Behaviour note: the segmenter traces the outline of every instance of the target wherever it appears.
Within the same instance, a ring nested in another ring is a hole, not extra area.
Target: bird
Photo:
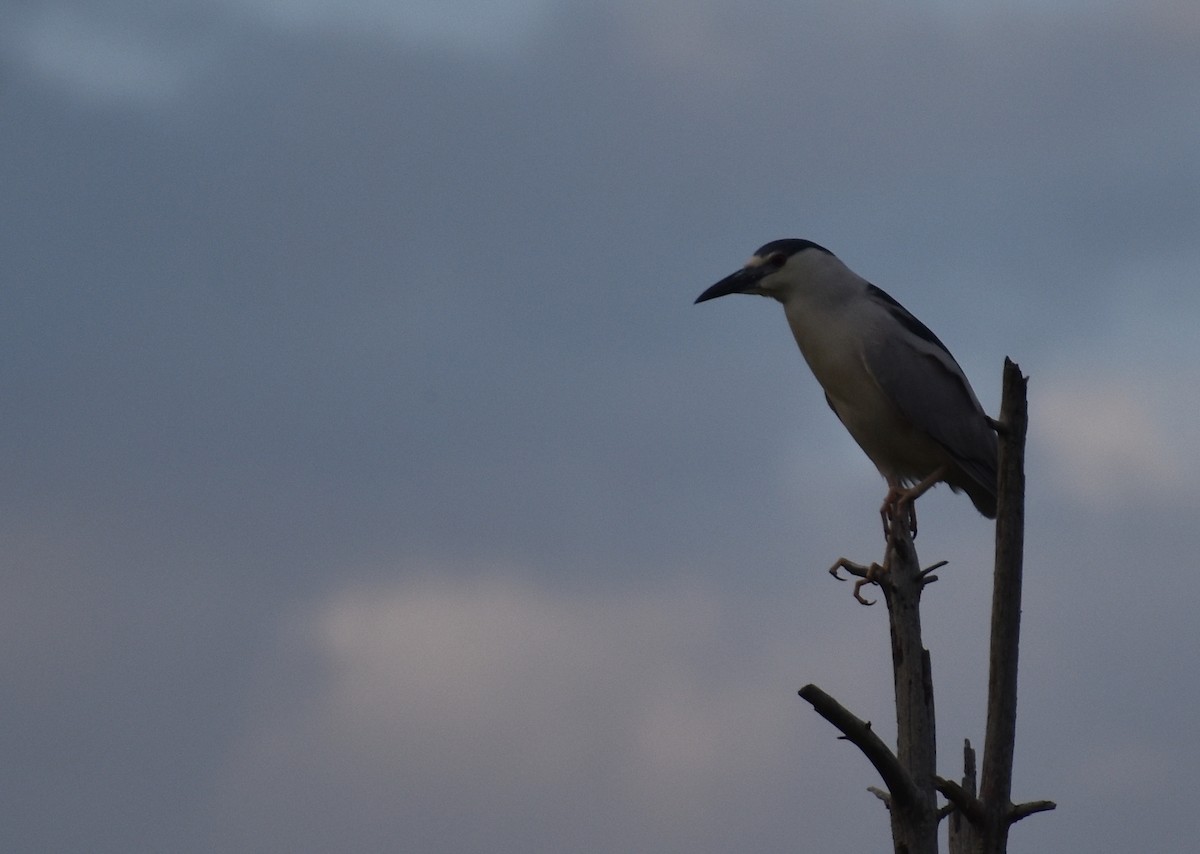
[[[916,534],[915,499],[942,481],[956,493],[963,491],[986,519],[996,517],[997,423],[986,414],[961,367],[940,339],[924,324],[887,293],[854,272],[831,251],[811,240],[788,238],[769,242],[760,247],[743,267],[712,285],[696,298],[695,305],[733,293],[767,296],[781,303],[799,350],[824,391],[827,403],[888,484],[888,491],[880,510],[885,535],[890,541],[892,526],[898,520]]]

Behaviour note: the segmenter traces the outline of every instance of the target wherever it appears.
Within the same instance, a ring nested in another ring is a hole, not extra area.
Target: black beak
[[[751,266],[742,269],[726,277],[703,292],[693,303],[697,304],[730,294],[753,292],[762,276],[769,271],[760,266]]]

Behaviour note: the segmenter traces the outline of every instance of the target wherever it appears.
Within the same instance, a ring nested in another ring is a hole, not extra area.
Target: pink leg
[[[917,533],[917,521],[914,501],[943,479],[946,473],[946,466],[938,466],[936,470],[911,488],[906,489],[889,479],[889,490],[881,507],[880,511],[886,537],[890,536],[892,523],[902,519],[907,523],[911,536],[915,537]]]

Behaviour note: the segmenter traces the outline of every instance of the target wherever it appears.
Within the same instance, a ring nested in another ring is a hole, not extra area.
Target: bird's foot
[[[892,537],[893,527],[896,523],[907,525],[910,537],[915,538],[917,533],[917,520],[915,508],[915,500],[921,493],[915,493],[915,489],[904,489],[896,487],[891,487],[888,492],[881,507],[880,512],[885,538],[890,542]]]
[[[944,465],[939,467],[921,481],[909,488],[904,488],[889,480],[889,490],[880,509],[884,529],[885,539],[892,543],[893,526],[897,523],[906,525],[911,539],[917,536],[917,519],[914,501],[945,478],[948,469]]]
[[[875,600],[866,600],[861,593],[861,589],[868,584],[878,584],[881,577],[889,571],[889,560],[886,556],[883,564],[872,563],[868,566],[855,563],[845,558],[839,558],[829,570],[831,575],[841,581],[848,580],[839,574],[839,570],[845,570],[849,575],[857,578],[852,592],[854,597],[860,604],[868,606],[875,604]]]

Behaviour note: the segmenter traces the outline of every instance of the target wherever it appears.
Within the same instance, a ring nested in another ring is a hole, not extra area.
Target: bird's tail
[[[997,511],[997,500],[995,486],[986,487],[972,478],[967,477],[961,484],[977,510],[988,519],[995,519]]]

